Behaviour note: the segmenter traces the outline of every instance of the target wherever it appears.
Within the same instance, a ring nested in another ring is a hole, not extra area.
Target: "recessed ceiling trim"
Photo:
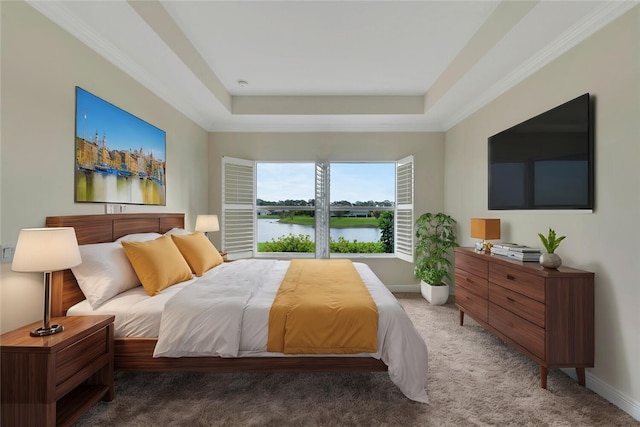
[[[167,89],[163,82],[154,77],[114,45],[100,35],[89,25],[62,2],[54,1],[47,2],[43,1],[25,0],[29,5],[45,16],[129,76],[141,84],[157,96],[180,111],[200,126],[206,129],[211,127],[210,119],[188,103],[179,102],[171,91]]]
[[[393,115],[402,114],[424,114],[424,96],[233,96],[232,113],[236,115],[339,115],[350,114],[354,115],[387,114]]]
[[[160,2],[151,0],[141,1],[133,1],[129,0],[128,3],[138,14],[175,54],[184,64],[220,102],[230,112],[232,101],[231,96],[215,74],[163,6]]]
[[[537,1],[521,1],[517,2],[501,2],[489,17],[468,42],[429,89],[425,97],[425,106],[423,110],[427,111],[434,105],[490,50],[495,46],[497,42],[501,39],[536,5]]]
[[[457,124],[530,76],[599,30],[638,4],[634,2],[607,2],[602,4],[562,34],[559,38],[508,74],[485,91],[479,96],[475,98],[443,122],[444,129],[448,130]]]
[[[385,101],[396,99],[398,106],[363,105],[368,96],[330,94],[336,98],[331,101],[313,96],[303,97],[305,106],[301,109],[299,99],[291,103],[288,96],[230,97],[231,109],[226,107],[207,84],[206,79],[196,73],[192,63],[186,61],[163,37],[162,31],[151,31],[153,27],[127,2],[99,2],[101,8],[110,3],[111,21],[103,21],[105,34],[91,25],[95,14],[89,13],[83,20],[83,11],[90,10],[84,7],[73,7],[74,2],[25,0],[30,5],[163,100],[207,131],[240,132],[389,132],[440,131],[447,130],[570,49],[592,34],[637,5],[637,1],[619,1],[597,2],[587,15],[576,15],[569,25],[555,29],[560,37],[544,49],[526,52],[528,61],[511,64],[508,72],[485,78],[483,84],[470,91],[469,87],[473,80],[483,76],[477,74],[488,69],[482,67],[483,61],[493,53],[502,54],[496,42],[495,50],[489,49],[486,56],[462,67],[464,71],[449,83],[433,107],[425,110],[424,96],[388,93]],[[129,50],[130,44],[119,46],[107,36],[121,30],[133,40],[147,40],[155,44],[139,58]],[[155,74],[159,58],[167,63],[175,75]],[[139,22],[138,26],[129,24],[126,29],[118,29],[115,15],[124,13],[128,23]],[[542,14],[523,26],[517,25],[521,37],[529,24],[545,23]],[[237,74],[238,78],[248,78],[259,87],[259,81],[250,76]],[[570,13],[572,9],[565,2],[560,13]],[[349,106],[344,104],[346,99],[360,99]],[[305,93],[302,87],[293,89],[293,93]],[[421,109],[413,104],[422,98]],[[513,36],[511,31],[504,35],[505,40]],[[192,50],[196,47],[187,38],[188,45]],[[427,94],[434,95],[433,85]],[[165,7],[154,1],[154,7]],[[554,2],[539,2],[548,6]],[[137,39],[135,35],[141,35],[145,39]],[[419,54],[421,49],[414,49],[415,54]],[[155,51],[156,57],[148,56]],[[177,24],[170,15],[173,25]]]
[[[371,132],[396,132],[400,133],[411,132],[444,132],[443,127],[439,124],[419,123],[421,122],[407,124],[407,123],[398,124],[392,123],[375,124],[365,123],[345,123],[341,122],[336,124],[326,123],[303,123],[289,124],[283,123],[277,124],[269,123],[262,124],[248,123],[219,123],[210,130],[212,132],[245,132],[249,133],[262,132],[281,132],[285,133],[298,132],[315,132],[319,133],[328,132],[343,132],[347,133],[360,132],[364,133]]]

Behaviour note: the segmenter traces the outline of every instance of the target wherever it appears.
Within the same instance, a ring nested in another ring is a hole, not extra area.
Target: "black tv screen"
[[[488,141],[488,206],[489,210],[570,209],[594,209],[594,154],[592,108],[591,96],[587,93],[490,137]]]

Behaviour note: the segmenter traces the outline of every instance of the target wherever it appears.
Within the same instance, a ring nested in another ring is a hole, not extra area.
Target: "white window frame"
[[[256,220],[257,216],[256,193],[256,161],[226,157],[222,157],[222,250],[228,253],[228,259],[256,257],[276,257],[280,258],[307,257],[314,255],[295,253],[258,253],[256,246],[257,233]],[[316,245],[315,258],[396,258],[413,263],[413,206],[414,190],[413,155],[396,161],[396,196],[394,216],[394,254],[331,254],[329,244],[329,222],[331,209],[330,202],[330,161],[316,161],[315,166],[315,202],[316,232],[315,239]],[[308,206],[300,209],[309,210]]]
[[[255,242],[256,238],[255,219],[257,214],[256,205],[256,180],[255,161],[233,158],[224,156],[222,160],[222,218],[221,222],[222,238],[222,250],[226,252],[229,260],[255,257]]]
[[[394,252],[397,258],[412,263],[414,262],[414,233],[413,229],[414,219],[414,160],[413,156],[408,156],[396,162],[396,211],[394,215]]]

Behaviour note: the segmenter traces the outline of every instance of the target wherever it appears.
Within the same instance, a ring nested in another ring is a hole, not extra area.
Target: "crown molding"
[[[237,115],[232,115],[230,120],[213,118],[197,109],[181,95],[167,89],[167,85],[155,78],[138,63],[95,31],[92,27],[87,24],[64,2],[25,0],[29,5],[38,11],[159,97],[206,130],[212,132],[439,132],[448,130],[510,89],[632,8],[638,5],[639,1],[618,1],[604,2],[566,31],[562,36],[469,102],[463,104],[462,108],[454,110],[444,121],[435,123],[427,119],[428,115],[421,113],[416,120],[385,123],[381,116],[379,123],[369,123],[365,121],[348,122],[341,120],[331,123],[331,112],[321,121],[303,121],[293,120],[289,123],[262,123],[253,120],[249,117],[241,118]],[[344,119],[345,115],[333,114]],[[286,120],[287,115],[281,115],[282,119]],[[305,117],[298,113],[297,117]]]
[[[167,90],[165,84],[155,78],[136,62],[132,60],[119,49],[99,34],[75,13],[63,2],[26,0],[29,5],[49,19],[132,78],[205,129],[209,127],[209,119],[203,116],[195,109],[189,107],[188,103],[181,103],[172,92]]]
[[[285,133],[300,132],[316,133],[329,132],[361,133],[374,132],[444,132],[443,125],[436,123],[425,123],[383,123],[379,124],[357,123],[341,123],[337,124],[325,123],[296,123],[292,124],[282,123],[265,123],[261,124],[251,123],[219,123],[209,130],[211,132],[241,132],[256,133],[260,132],[269,133],[281,132]]]
[[[67,6],[62,2],[47,2],[30,0],[26,0],[27,3],[83,43],[138,81],[143,82],[152,83],[152,78],[139,65],[132,61],[110,42],[99,35]],[[145,84],[148,87],[154,84]]]
[[[601,29],[605,26],[637,5],[637,1],[623,2],[605,2],[588,14],[581,20],[572,26],[553,42],[539,52],[489,88],[459,111],[443,122],[444,129],[448,130],[454,126],[542,68]]]

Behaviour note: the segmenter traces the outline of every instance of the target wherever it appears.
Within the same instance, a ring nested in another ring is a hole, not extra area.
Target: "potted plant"
[[[549,228],[548,234],[549,235],[545,236],[541,233],[537,233],[546,251],[546,253],[541,254],[539,262],[542,266],[546,268],[550,268],[554,269],[559,267],[563,263],[559,255],[555,254],[555,251],[563,240],[567,237],[565,236],[557,237],[556,233],[553,229]]]
[[[421,280],[421,293],[429,302],[435,305],[441,305],[447,301],[449,294],[449,285],[443,281],[444,278],[451,279],[449,271],[451,264],[448,254],[449,250],[457,246],[454,225],[456,221],[448,215],[441,213],[424,213],[416,221],[415,235],[416,239],[415,246],[415,268],[414,273],[416,278]]]

